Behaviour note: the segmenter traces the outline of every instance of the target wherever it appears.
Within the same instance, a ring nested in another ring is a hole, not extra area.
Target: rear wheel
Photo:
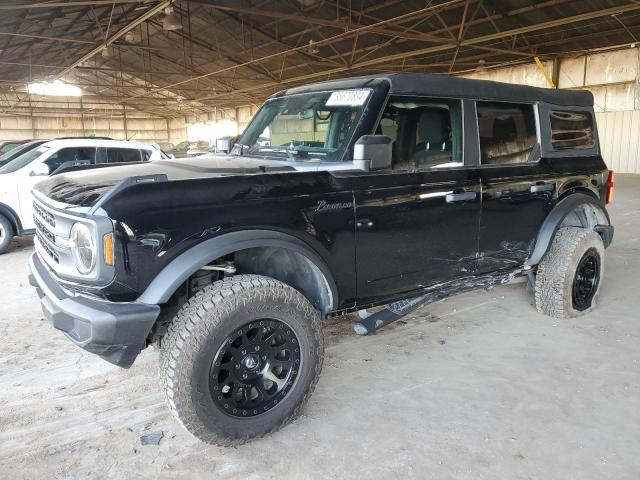
[[[313,390],[320,374],[323,357],[323,345],[319,314],[303,295],[289,286],[273,279],[256,275],[238,275],[215,283],[199,292],[179,311],[160,342],[161,380],[170,409],[187,430],[205,442],[222,445],[238,444],[277,430],[297,415]]]
[[[11,223],[7,218],[0,214],[0,254],[5,253],[9,248],[11,244],[12,239],[15,233],[13,227]]]
[[[550,248],[538,267],[536,278],[535,291],[536,306],[539,311],[553,317],[563,318],[579,316],[588,312],[594,308],[596,298],[603,275],[604,251],[604,246],[601,238],[597,233],[587,229],[572,227],[559,229]]]

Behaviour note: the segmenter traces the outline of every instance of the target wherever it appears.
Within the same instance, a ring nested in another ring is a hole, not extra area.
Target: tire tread
[[[600,254],[605,250],[600,236],[591,230],[577,227],[567,227],[558,230],[548,251],[538,266],[537,271],[534,291],[536,308],[539,312],[555,318],[567,318],[581,314],[569,306],[572,292],[569,286],[568,277],[573,278],[577,265],[576,252],[580,252],[578,259],[582,257],[582,253],[592,245],[598,247]],[[602,281],[602,268],[600,277]]]
[[[221,280],[198,292],[180,309],[168,327],[166,333],[160,340],[160,381],[169,409],[184,427],[196,437],[208,443],[226,446],[242,444],[251,439],[263,437],[276,431],[298,416],[316,387],[323,361],[324,350],[319,314],[302,294],[291,287],[277,280],[259,275],[241,274]],[[300,402],[282,422],[263,434],[255,437],[229,437],[205,428],[191,407],[189,368],[184,367],[189,363],[193,363],[202,343],[209,335],[210,331],[222,322],[240,300],[247,305],[252,299],[266,296],[275,288],[288,297],[288,302],[295,302],[296,306],[306,313],[306,318],[310,320],[317,347],[314,351],[317,359],[311,381]]]

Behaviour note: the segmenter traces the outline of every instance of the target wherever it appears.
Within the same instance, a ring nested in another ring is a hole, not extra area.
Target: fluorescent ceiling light
[[[74,85],[64,83],[59,80],[56,80],[50,83],[46,82],[41,82],[28,84],[27,89],[28,93],[33,94],[49,96],[57,96],[78,97],[82,95],[82,90],[78,87]]]

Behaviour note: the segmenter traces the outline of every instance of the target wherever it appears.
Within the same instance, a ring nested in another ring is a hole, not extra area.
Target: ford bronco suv
[[[36,287],[46,318],[75,344],[121,367],[130,367],[142,349],[154,343],[159,349],[161,382],[171,411],[192,434],[206,442],[227,446],[272,432],[296,416],[316,385],[324,359],[321,318],[359,311],[358,333],[369,333],[417,306],[470,289],[489,288],[522,276],[533,288],[538,311],[556,317],[575,317],[591,310],[603,275],[604,250],[612,241],[613,231],[605,205],[611,200],[614,177],[601,158],[591,92],[536,88],[465,79],[420,75],[386,75],[336,80],[290,89],[269,97],[228,155],[120,166],[60,174],[41,181],[33,190],[33,209],[37,235],[30,263],[30,283]],[[389,305],[369,316],[365,309]]]

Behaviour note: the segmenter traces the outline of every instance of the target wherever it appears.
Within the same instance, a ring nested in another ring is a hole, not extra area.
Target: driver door
[[[356,213],[355,226],[356,238],[357,289],[359,304],[380,303],[433,287],[439,284],[475,274],[478,248],[479,222],[481,200],[479,180],[472,177],[465,166],[462,129],[463,117],[463,102],[458,100],[391,97],[384,114],[378,131],[394,139],[392,170],[365,173],[353,179]]]

